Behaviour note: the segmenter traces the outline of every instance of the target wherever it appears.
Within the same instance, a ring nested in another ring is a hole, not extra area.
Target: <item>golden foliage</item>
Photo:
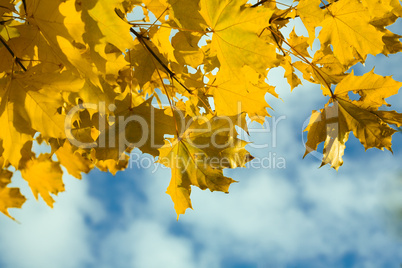
[[[389,77],[382,77],[371,72],[357,77],[349,69],[358,62],[364,63],[367,55],[390,54],[402,51],[401,36],[385,28],[402,16],[400,1],[345,0],[331,1],[326,6],[319,0],[300,0],[289,6],[277,5],[275,1],[262,1],[253,5],[244,0],[89,0],[42,0],[22,1],[0,0],[0,149],[1,155],[0,190],[0,211],[11,218],[8,209],[21,207],[25,200],[17,188],[7,188],[14,170],[19,170],[37,199],[39,194],[49,206],[54,206],[52,195],[64,191],[61,165],[77,179],[94,168],[115,173],[127,167],[131,150],[135,147],[153,156],[160,163],[172,169],[172,177],[167,192],[171,196],[178,216],[191,207],[191,187],[227,192],[233,180],[223,175],[223,169],[241,167],[254,158],[245,149],[247,143],[237,137],[236,125],[246,130],[245,116],[262,124],[268,115],[266,95],[278,96],[266,77],[272,68],[282,68],[292,90],[301,85],[300,74],[309,82],[320,84],[324,95],[330,98],[324,108],[313,112],[307,127],[307,154],[324,142],[322,165],[329,164],[336,169],[340,168],[350,131],[358,138],[365,148],[391,149],[391,136],[402,123],[402,115],[394,111],[378,110],[387,103],[383,100],[397,93],[402,84]],[[298,36],[296,27],[287,38],[280,29],[299,16],[310,36]],[[34,142],[50,144],[51,154],[39,154],[33,146]],[[322,45],[318,51],[309,50],[317,37]],[[359,100],[350,99],[350,94],[359,94]]]

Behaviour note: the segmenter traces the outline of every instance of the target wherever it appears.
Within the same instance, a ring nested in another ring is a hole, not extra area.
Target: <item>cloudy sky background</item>
[[[267,96],[267,101],[274,109],[263,130],[252,132],[250,139],[257,144],[268,143],[269,147],[261,149],[249,148],[254,157],[270,159],[272,166],[263,168],[254,167],[232,170],[225,170],[225,174],[239,181],[230,187],[230,195],[193,188],[191,196],[194,210],[189,210],[177,221],[172,201],[165,192],[170,180],[170,170],[162,167],[138,168],[134,161],[131,168],[114,176],[94,170],[80,181],[68,175],[63,176],[67,191],[58,195],[53,211],[42,201],[36,202],[28,186],[15,174],[13,185],[21,186],[23,194],[29,199],[22,210],[14,209],[10,212],[21,224],[16,223],[0,214],[0,267],[8,268],[139,267],[362,267],[399,267],[402,261],[402,172],[400,163],[402,158],[402,134],[396,133],[393,137],[393,153],[373,149],[364,152],[363,146],[351,135],[347,145],[343,166],[337,172],[328,166],[318,168],[322,161],[310,155],[303,159],[304,149],[302,138],[303,123],[311,115],[311,110],[322,108],[328,99],[322,96],[319,87],[306,82],[291,93],[282,72],[280,68],[269,75],[270,84],[276,85],[282,101]],[[375,67],[375,74],[393,75],[394,79],[402,81],[402,54],[369,58],[365,66],[360,65],[355,68],[356,74],[361,75]],[[402,112],[402,94],[388,99],[393,109]],[[277,123],[276,133],[272,129],[273,121],[286,117]],[[144,154],[143,163],[148,165],[150,158]],[[400,20],[392,29],[402,29]]]

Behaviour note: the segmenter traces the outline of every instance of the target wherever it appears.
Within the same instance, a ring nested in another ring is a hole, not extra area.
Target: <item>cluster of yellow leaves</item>
[[[245,116],[262,124],[268,115],[266,96],[279,97],[266,79],[271,68],[283,68],[285,77],[292,89],[302,83],[295,70],[299,70],[307,81],[320,84],[325,96],[330,96],[329,104],[319,111],[314,111],[308,126],[307,153],[317,149],[318,143],[325,142],[323,164],[330,163],[336,170],[342,163],[342,157],[350,130],[366,148],[374,147],[391,149],[391,135],[396,131],[388,125],[400,126],[402,115],[395,112],[377,110],[385,103],[384,99],[396,93],[402,84],[389,77],[382,77],[371,72],[359,78],[348,70],[358,62],[363,62],[369,54],[390,54],[402,51],[401,37],[385,28],[402,16],[402,8],[398,0],[373,1],[369,0],[334,0],[325,5],[319,0],[301,0],[283,9],[274,1],[262,1],[253,5],[246,0],[90,0],[0,0],[0,140],[1,148],[0,211],[9,216],[7,208],[20,207],[26,201],[18,189],[5,187],[11,182],[12,169],[19,170],[37,199],[39,193],[48,206],[53,206],[53,196],[64,190],[61,166],[77,179],[94,168],[113,173],[126,168],[131,150],[135,147],[155,157],[159,163],[172,168],[172,176],[167,192],[171,196],[178,216],[191,206],[190,195],[192,186],[210,190],[227,192],[233,180],[223,175],[223,168],[242,167],[253,158],[245,149],[247,143],[237,138],[236,125],[246,130]],[[280,30],[296,17],[300,17],[309,32],[309,37],[297,36],[295,28],[287,39]],[[314,43],[316,27],[322,28],[318,36],[322,47],[311,56],[308,49]],[[34,142],[47,144],[52,149],[50,153],[37,155],[33,146]],[[360,95],[360,101],[349,100],[349,91]]]

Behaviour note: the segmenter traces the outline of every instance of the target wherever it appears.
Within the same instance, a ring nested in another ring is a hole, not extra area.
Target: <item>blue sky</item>
[[[12,215],[22,223],[19,225],[0,214],[0,267],[4,268],[137,267],[259,267],[398,267],[402,262],[402,172],[400,166],[402,155],[402,133],[393,135],[393,152],[370,149],[365,152],[363,146],[351,135],[346,148],[343,165],[337,172],[328,166],[319,168],[320,160],[310,155],[303,159],[304,149],[302,138],[303,122],[311,115],[311,110],[321,108],[328,100],[322,96],[319,87],[306,82],[291,92],[283,76],[283,70],[270,72],[269,80],[276,86],[282,100],[267,97],[267,101],[274,109],[267,121],[266,130],[259,133],[251,131],[251,139],[257,144],[268,142],[269,147],[261,149],[249,148],[254,156],[267,159],[271,157],[271,167],[262,168],[252,167],[233,170],[225,170],[225,174],[239,181],[230,187],[230,194],[205,191],[193,187],[191,196],[194,210],[189,210],[177,221],[172,201],[165,192],[170,180],[170,170],[159,166],[139,169],[134,161],[131,168],[114,176],[95,170],[80,181],[65,174],[66,192],[58,195],[53,211],[42,201],[36,202],[27,185],[14,179],[13,185],[20,185],[23,193],[29,199],[22,210],[12,210]],[[364,66],[360,65],[355,68],[356,74],[362,74],[371,70],[374,65],[376,74],[393,75],[394,79],[402,81],[402,54],[389,56],[370,57]],[[402,113],[402,93],[387,100],[394,109]],[[278,122],[275,139],[272,129],[273,120],[282,116],[286,118]],[[274,159],[278,161],[285,161],[286,169],[272,164]]]

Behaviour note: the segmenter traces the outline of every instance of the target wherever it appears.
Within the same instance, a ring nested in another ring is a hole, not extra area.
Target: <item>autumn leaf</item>
[[[275,11],[264,6],[256,8],[251,8],[245,5],[245,1],[241,0],[231,1],[215,1],[201,0],[201,13],[212,33],[211,51],[215,51],[220,64],[220,69],[216,78],[216,84],[219,86],[213,92],[214,97],[217,99],[216,104],[218,115],[234,115],[244,111],[251,114],[252,118],[260,121],[268,114],[266,110],[267,105],[264,100],[264,97],[267,92],[258,85],[259,75],[265,76],[269,67],[277,66],[280,62],[277,58],[274,45],[267,43],[259,37],[263,30],[262,25],[269,25],[269,19]],[[236,110],[240,99],[242,99],[241,104],[241,111]],[[253,107],[251,111],[247,108]]]
[[[144,48],[142,44],[137,41],[136,40],[133,50],[128,53],[128,60],[134,68],[133,76],[137,81],[140,87],[143,87],[146,83],[150,81],[156,69],[160,69],[161,67],[154,57],[149,53],[147,52],[146,48]],[[153,52],[163,61],[167,64],[164,57],[161,55],[155,46],[152,46]]]
[[[292,90],[299,85],[303,84],[302,83],[298,76],[295,74],[295,70],[293,64],[292,64],[290,56],[286,56],[288,57],[284,57],[282,63],[281,61],[281,65],[285,70],[284,77],[286,78],[288,83],[290,86],[291,90]]]
[[[128,167],[130,151],[135,147],[172,169],[172,177],[167,192],[173,199],[178,216],[191,206],[190,194],[192,186],[226,192],[233,180],[223,175],[223,169],[241,167],[252,158],[245,148],[248,142],[237,139],[236,126],[247,131],[246,118],[263,124],[271,106],[271,97],[280,98],[281,88],[272,87],[270,71],[278,67],[284,69],[284,76],[291,89],[302,85],[301,76],[309,82],[320,84],[323,95],[331,98],[323,108],[313,112],[307,127],[307,154],[317,149],[319,144],[324,143],[322,165],[329,164],[337,170],[341,165],[350,131],[356,136],[365,148],[391,149],[391,139],[396,127],[402,127],[402,114],[381,108],[390,105],[384,100],[397,93],[401,83],[371,72],[357,77],[351,70],[358,62],[363,63],[368,55],[391,55],[402,51],[401,35],[392,26],[402,15],[402,4],[396,0],[340,0],[336,1],[300,0],[286,6],[274,1],[262,1],[252,4],[245,0],[112,0],[48,0],[16,1],[0,0],[0,164],[2,168],[0,190],[0,211],[9,216],[7,208],[20,207],[25,200],[16,188],[7,188],[12,173],[19,170],[37,198],[40,194],[49,206],[54,205],[52,195],[64,190],[61,167],[76,178],[80,178],[94,168],[114,174]],[[51,147],[51,154],[40,154],[34,142]],[[320,42],[321,49],[310,50],[316,40]],[[309,37],[299,35],[304,26]],[[290,24],[295,26],[292,31],[286,31]]]
[[[82,155],[86,153],[78,149],[74,149],[72,145],[66,140],[63,146],[61,147],[55,152],[59,162],[67,169],[68,173],[77,178],[80,179],[82,178],[81,172],[87,173],[91,170],[93,165],[91,161],[87,158]]]
[[[339,83],[335,90],[334,95],[324,109],[317,111],[313,111],[310,121],[305,131],[308,131],[305,155],[317,149],[318,144],[325,140],[322,165],[330,163],[333,168],[337,169],[343,164],[342,155],[344,154],[345,144],[348,139],[349,132],[352,131],[355,136],[364,146],[366,150],[370,148],[387,149],[391,151],[391,137],[396,131],[387,124],[401,125],[401,115],[393,111],[377,111],[379,107],[386,104],[384,99],[397,93],[402,84],[401,82],[394,81],[391,77],[384,77],[374,74],[373,70],[370,72],[360,77],[354,76],[353,73]],[[351,100],[347,94],[352,92],[359,94],[360,100]]]
[[[116,0],[98,0],[100,1],[95,1],[93,6],[87,6],[86,1],[80,2],[86,7],[89,14],[92,18],[99,29],[103,36],[98,42],[107,42],[114,45],[116,47],[123,53],[133,45],[132,38],[129,30],[131,26],[123,20],[116,14],[115,9],[120,5],[122,1]],[[91,33],[89,30],[86,34]]]
[[[158,162],[172,169],[172,177],[167,192],[171,197],[174,203],[177,215],[184,214],[187,208],[192,208],[190,197],[191,189],[191,185],[196,186],[203,190],[208,188],[211,191],[221,191],[227,193],[230,185],[234,180],[223,175],[223,169],[230,167],[244,167],[245,163],[251,160],[252,156],[244,149],[245,143],[236,138],[237,133],[234,127],[237,120],[241,120],[240,117],[213,117],[210,121],[202,122],[194,121],[179,138],[166,140],[165,145],[159,149],[160,153]]]
[[[114,175],[119,171],[121,171],[127,168],[128,164],[128,156],[125,155],[118,160],[111,159],[103,160],[98,160],[96,163],[96,167],[100,170],[104,172],[109,172]]]
[[[60,192],[64,192],[64,185],[62,179],[62,175],[63,173],[58,162],[53,162],[50,158],[50,154],[42,154],[37,158],[35,158],[27,162],[25,167],[21,171],[22,176],[28,183],[36,199],[38,199],[38,194],[40,194],[43,199],[49,207],[53,207],[54,200],[50,194],[56,195]]]
[[[330,44],[332,45],[334,54],[343,65],[348,66],[356,59],[360,59],[364,61],[368,54],[376,55],[382,51],[384,44],[382,40],[383,34],[370,24],[370,15],[366,8],[357,0],[349,1],[342,0],[340,1],[334,2],[326,8],[325,18],[320,25],[322,29],[319,34],[318,38],[320,39],[323,49]]]
[[[84,43],[82,35],[85,33],[85,25],[81,19],[80,12],[76,11],[75,1],[70,0],[66,2],[49,0],[42,1],[27,1],[26,15],[29,25],[23,25],[23,27],[28,27],[27,32],[33,32],[32,40],[27,39],[25,42],[29,44],[33,49],[37,49],[39,53],[53,54],[49,57],[54,59],[51,61],[58,61],[81,74],[83,74],[96,84],[98,83],[97,76],[97,71],[94,67],[93,63],[87,61],[85,57],[82,57],[82,52],[79,46],[74,44]],[[37,57],[39,60],[39,54],[33,60]],[[44,59],[49,58],[47,55]]]
[[[260,75],[250,68],[245,65],[242,69],[242,75],[247,76],[247,80],[241,80],[236,82],[230,79],[230,74],[224,75],[223,71],[221,71],[222,76],[217,79],[214,84],[217,84],[211,86],[210,93],[213,94],[216,104],[216,110],[218,115],[227,115],[231,116],[246,111],[252,120],[263,123],[265,119],[265,116],[269,116],[267,109],[270,107],[265,100],[266,93],[270,92],[275,92],[274,87],[268,85],[264,83],[261,86]]]
[[[11,183],[11,177],[13,173],[7,170],[2,169],[0,172],[0,212],[1,212],[12,219],[15,220],[9,213],[8,210],[10,208],[21,208],[24,203],[25,203],[26,199],[20,192],[19,188],[11,187],[11,188],[6,186],[10,183]]]
[[[316,27],[320,26],[321,22],[324,20],[325,12],[320,7],[321,1],[319,0],[300,0],[296,8],[298,14],[302,20],[309,34],[308,45],[312,46],[315,39],[315,31]]]

